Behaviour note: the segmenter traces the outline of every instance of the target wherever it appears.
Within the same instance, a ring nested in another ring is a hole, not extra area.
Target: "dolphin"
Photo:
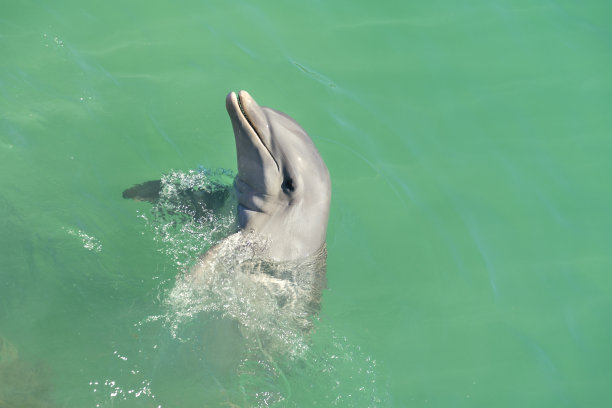
[[[257,341],[249,346],[253,350],[261,348],[264,343],[267,350],[279,347],[289,353],[300,353],[301,336],[309,332],[313,325],[311,317],[320,310],[322,293],[326,285],[326,232],[330,210],[331,186],[329,171],[310,137],[294,119],[279,111],[261,106],[245,91],[229,93],[226,98],[226,108],[233,126],[238,171],[232,186],[216,186],[210,192],[204,189],[177,192],[178,198],[185,201],[196,217],[210,210],[227,208],[222,202],[234,192],[236,211],[237,231],[221,240],[201,255],[178,280],[167,298],[176,316],[191,315],[200,310],[218,311],[231,321],[237,322],[245,341]],[[161,181],[150,181],[124,190],[123,197],[154,202],[160,199]],[[207,331],[220,333],[221,338],[230,338],[237,333],[220,320],[214,320]]]
[[[243,90],[238,93],[230,92],[226,99],[226,107],[233,126],[237,154],[238,174],[234,182],[235,191],[238,202],[237,215],[239,228],[265,238],[268,243],[267,255],[271,260],[286,261],[309,257],[318,252],[325,243],[331,196],[331,182],[327,167],[309,136],[295,120],[282,112],[266,107],[259,106],[249,93]]]
[[[226,107],[233,127],[237,157],[238,172],[233,185],[237,202],[237,220],[239,230],[261,238],[267,242],[265,253],[260,254],[273,261],[290,261],[309,257],[321,252],[325,243],[331,196],[331,181],[326,165],[309,136],[299,124],[289,116],[274,109],[258,105],[248,92],[243,90],[237,93],[231,91],[226,98]],[[228,189],[218,188],[214,191],[192,190],[181,192],[181,198],[195,210],[196,218],[203,208],[214,210],[222,208],[229,195]],[[123,192],[123,198],[154,202],[159,199],[162,181],[156,180],[133,186]]]

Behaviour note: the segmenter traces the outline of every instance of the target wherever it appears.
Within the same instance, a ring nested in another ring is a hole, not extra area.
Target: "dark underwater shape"
[[[31,362],[20,357],[16,347],[0,335],[0,408],[53,408],[57,407],[52,397],[52,390],[51,373],[46,363],[41,361]]]
[[[190,208],[197,219],[202,215],[202,210],[207,210],[215,212],[222,208],[231,194],[231,186],[226,186],[216,185],[214,190],[210,191],[203,189],[188,189],[178,190],[176,198],[183,207]],[[123,191],[122,196],[126,199],[132,199],[136,201],[144,201],[152,203],[156,203],[160,200],[162,192],[163,184],[161,180],[153,180],[138,184],[133,186]]]
[[[137,201],[144,201],[153,202],[157,201],[160,197],[161,188],[162,184],[161,180],[154,180],[152,181],[148,181],[134,186],[123,191],[122,198],[129,199],[133,199]]]

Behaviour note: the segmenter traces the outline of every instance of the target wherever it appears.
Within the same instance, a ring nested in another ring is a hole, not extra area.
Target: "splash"
[[[235,231],[236,223],[234,212],[235,199],[231,193],[231,187],[234,176],[231,171],[223,169],[210,170],[202,168],[198,170],[180,171],[172,171],[161,178],[159,198],[151,210],[150,215],[143,214],[139,215],[146,223],[149,230],[153,231],[154,240],[161,244],[159,250],[170,258],[180,268],[187,267],[219,240]]]
[[[75,236],[81,239],[84,248],[90,251],[96,252],[100,252],[102,249],[102,245],[98,239],[85,233],[84,231],[67,228],[62,228],[70,235]]]
[[[216,313],[227,319],[239,322],[244,340],[256,349],[264,344],[269,349],[281,348],[284,353],[294,356],[301,354],[307,347],[303,335],[312,324],[312,317],[318,308],[322,289],[325,285],[325,247],[313,257],[295,262],[272,263],[264,259],[268,243],[255,235],[241,232],[233,233],[236,229],[235,213],[236,201],[230,193],[233,175],[230,171],[201,169],[185,172],[173,171],[162,177],[159,199],[151,211],[151,219],[145,217],[156,241],[162,244],[160,250],[172,259],[181,271],[176,284],[164,298],[166,314],[149,317],[149,321],[162,320],[170,329],[174,338],[181,339],[181,325],[188,323],[202,313]]]
[[[179,373],[191,370],[210,382],[191,392],[192,399],[200,392],[202,403],[256,407],[283,406],[384,406],[389,402],[378,381],[375,361],[348,340],[320,321],[318,315],[323,290],[326,285],[326,248],[309,258],[291,262],[270,262],[264,258],[269,242],[248,232],[236,232],[235,199],[231,194],[233,173],[223,170],[201,170],[185,172],[174,171],[162,177],[160,197],[148,216],[142,215],[164,254],[174,261],[179,270],[175,284],[161,293],[162,311],[135,324],[140,329],[162,325],[169,335],[159,350],[158,373],[175,373],[146,384],[147,392],[155,387],[156,381],[168,384]],[[179,391],[171,395],[148,395],[152,402],[176,405],[182,398]],[[112,400],[121,398],[118,393]]]
[[[223,318],[232,319],[240,324],[242,334],[249,347],[256,349],[263,347],[291,356],[301,356],[307,348],[305,333],[311,328],[313,315],[318,310],[322,291],[325,285],[325,247],[315,256],[292,262],[269,262],[263,258],[268,243],[249,233],[237,232],[210,250],[191,270],[179,279],[167,298],[167,304],[171,313],[164,318],[171,323],[174,335],[178,335],[177,328],[183,321],[191,319],[200,312],[219,312]]]

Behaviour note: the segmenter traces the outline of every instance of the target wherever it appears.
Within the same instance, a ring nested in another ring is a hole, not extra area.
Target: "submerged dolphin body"
[[[233,126],[237,153],[238,173],[234,183],[238,204],[238,225],[243,230],[263,237],[268,241],[267,257],[279,261],[295,260],[313,255],[324,246],[328,221],[331,193],[331,183],[327,167],[307,133],[288,115],[270,108],[259,106],[245,90],[238,93],[231,92],[226,99],[226,107]]]

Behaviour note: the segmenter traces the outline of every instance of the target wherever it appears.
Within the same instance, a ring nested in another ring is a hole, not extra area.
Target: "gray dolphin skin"
[[[309,136],[290,116],[273,109],[260,106],[245,90],[238,93],[231,92],[226,99],[226,107],[233,126],[237,153],[238,173],[234,183],[238,204],[238,224],[241,229],[264,237],[269,244],[267,256],[276,261],[295,260],[313,255],[319,251],[325,243],[331,196],[331,182],[327,167]]]

